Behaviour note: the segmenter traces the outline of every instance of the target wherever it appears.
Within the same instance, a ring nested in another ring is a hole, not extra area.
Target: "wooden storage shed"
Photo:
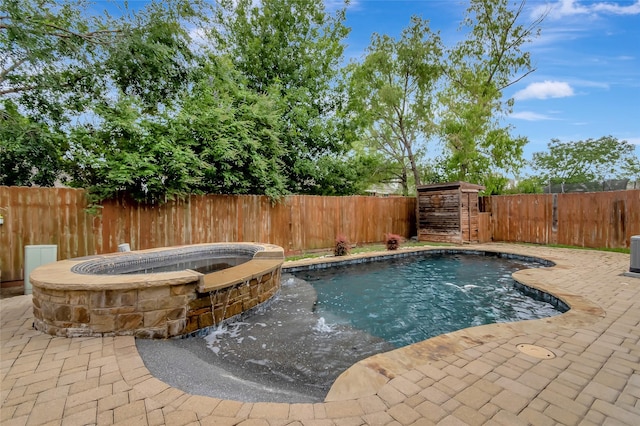
[[[417,187],[418,199],[418,241],[462,243],[467,242],[478,242],[478,193],[485,187],[465,182],[451,182],[440,184],[422,185]]]

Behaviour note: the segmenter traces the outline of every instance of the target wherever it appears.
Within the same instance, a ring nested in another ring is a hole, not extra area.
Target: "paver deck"
[[[517,280],[544,289],[581,307],[550,319],[483,326],[452,333],[358,363],[341,377],[325,402],[312,404],[246,403],[187,394],[153,377],[143,364],[132,337],[56,338],[34,331],[31,296],[19,296],[0,300],[0,423],[4,425],[174,425],[412,425],[476,425],[483,424],[506,425],[640,425],[640,279],[621,275],[629,269],[629,254],[518,245],[490,244],[471,248],[512,252],[554,260],[556,267],[522,271]],[[533,344],[549,349],[557,356],[552,359],[540,359],[518,351],[518,344]]]

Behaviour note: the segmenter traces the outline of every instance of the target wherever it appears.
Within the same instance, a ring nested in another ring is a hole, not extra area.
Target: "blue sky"
[[[513,114],[506,121],[514,127],[514,133],[528,138],[530,142],[525,149],[525,157],[530,158],[533,152],[544,151],[548,142],[554,138],[564,141],[574,141],[610,135],[636,145],[636,152],[640,154],[640,0],[601,1],[553,0],[528,0],[522,23],[528,23],[545,10],[549,12],[541,27],[542,33],[528,48],[536,71],[509,89],[504,96],[516,98]],[[429,20],[432,30],[439,30],[446,45],[452,46],[464,36],[457,30],[469,2],[457,0],[421,0],[405,1],[383,0],[353,0],[347,11],[346,25],[352,28],[348,43],[347,56],[357,59],[361,57],[374,32],[397,37],[413,14]]]

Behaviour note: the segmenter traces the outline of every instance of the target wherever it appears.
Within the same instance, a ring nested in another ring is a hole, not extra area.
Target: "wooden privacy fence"
[[[0,187],[0,212],[4,217],[4,225],[0,225],[0,281],[23,280],[24,245],[53,244],[58,245],[58,258],[62,259],[117,251],[118,244],[128,242],[134,250],[165,246],[226,241],[250,241],[271,243],[283,246],[288,253],[332,247],[337,234],[344,234],[353,243],[381,242],[385,233],[393,232],[407,237],[416,235],[415,198],[391,197],[387,198],[355,196],[345,197],[290,196],[273,205],[266,197],[219,195],[193,196],[183,201],[171,202],[161,206],[143,206],[122,200],[105,202],[99,216],[86,213],[86,196],[83,190],[55,188]],[[640,190],[609,192],[557,194],[539,194],[481,197],[479,219],[479,242],[496,241],[570,245],[597,248],[629,247],[631,235],[640,235]]]
[[[98,215],[88,214],[85,190],[54,188],[0,187],[0,212],[4,217],[4,225],[0,225],[0,281],[23,280],[24,245],[53,244],[58,245],[58,260],[117,251],[118,243],[128,243],[135,250],[166,246],[214,242],[262,242],[280,245],[289,253],[307,250],[332,247],[338,233],[347,236],[352,243],[369,243],[382,241],[385,233],[395,233],[407,237],[415,235],[415,198],[387,197],[389,198],[357,196],[344,197],[288,196],[273,205],[266,196],[218,195],[192,196],[183,201],[170,202],[160,206],[145,206],[121,200],[104,202]]]
[[[491,214],[491,233],[493,241],[516,242],[524,242],[540,244],[555,244],[597,248],[626,248],[630,246],[631,235],[640,235],[640,190],[625,191],[555,194],[524,194],[520,195],[483,197],[480,206],[481,210]]]

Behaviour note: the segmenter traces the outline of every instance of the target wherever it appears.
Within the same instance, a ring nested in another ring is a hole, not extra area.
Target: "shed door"
[[[463,193],[461,198],[462,202],[461,209],[461,232],[463,241],[476,242],[478,241],[478,200],[477,193]]]

